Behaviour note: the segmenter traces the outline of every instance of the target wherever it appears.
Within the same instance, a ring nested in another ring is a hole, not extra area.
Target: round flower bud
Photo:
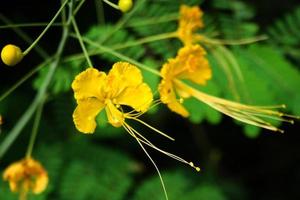
[[[133,4],[132,0],[119,0],[118,5],[120,10],[125,13],[126,12],[127,12],[131,9]]]
[[[13,66],[20,62],[22,60],[23,56],[23,54],[20,48],[19,47],[12,44],[8,44],[2,49],[1,54],[1,58],[3,62],[4,63],[9,66]]]

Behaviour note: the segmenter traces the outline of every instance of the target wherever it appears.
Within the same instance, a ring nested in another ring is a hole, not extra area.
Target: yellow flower
[[[212,96],[210,95],[195,89],[181,80],[188,80],[200,85],[205,85],[207,80],[211,79],[212,73],[208,61],[205,57],[205,51],[200,45],[187,45],[180,49],[176,57],[168,60],[163,66],[160,73],[163,78],[158,88],[160,95],[161,102],[167,104],[170,110],[179,114],[184,117],[188,117],[189,113],[182,104],[182,100],[185,98],[193,97],[224,114],[242,122],[263,128],[275,131],[284,132],[280,129],[279,129],[266,120],[271,119],[293,123],[292,118],[299,118],[299,117],[286,114],[273,109],[285,107],[283,105],[273,106],[257,106],[247,105]]]
[[[207,80],[211,79],[212,73],[208,61],[205,56],[206,54],[205,50],[199,45],[190,45],[184,47],[180,49],[176,57],[168,60],[168,62],[164,64],[161,70],[162,81],[161,82],[158,89],[161,97],[161,101],[167,105],[171,110],[185,117],[189,116],[188,112],[177,98],[178,95],[180,100],[182,98],[187,98],[191,95],[184,90],[174,81],[177,79],[185,79],[201,85],[205,85]]]
[[[73,119],[76,127],[80,132],[87,133],[93,133],[96,127],[95,117],[99,114],[101,110],[105,109],[109,123],[116,127],[123,126],[125,118],[130,117],[129,113],[123,113],[121,109],[119,109],[121,105],[129,106],[138,112],[145,112],[149,107],[153,99],[153,96],[151,90],[147,84],[143,83],[143,79],[140,70],[131,64],[124,62],[119,62],[114,64],[109,73],[100,72],[96,69],[90,68],[79,74],[72,83],[72,87],[74,91],[74,95],[78,105],[73,114]]]
[[[194,166],[193,162],[189,162],[177,156],[166,151],[162,150],[153,144],[144,136],[126,122],[125,119],[129,119],[134,120],[144,125],[154,131],[171,140],[175,140],[173,138],[155,128],[141,120],[137,118],[148,110],[153,100],[153,95],[148,85],[143,82],[143,78],[139,69],[133,65],[126,62],[119,62],[114,64],[107,76],[104,72],[100,72],[94,68],[90,68],[79,74],[72,83],[72,87],[74,91],[74,95],[78,105],[73,114],[73,119],[76,127],[80,132],[87,133],[93,133],[96,127],[95,118],[101,110],[105,109],[108,120],[109,123],[116,127],[122,126],[138,143],[154,165],[160,175],[157,167],[155,163],[147,152],[143,145],[146,145],[170,157],[186,164],[200,172],[200,167]],[[121,105],[130,106],[133,110],[129,112],[124,112]]]
[[[34,194],[38,194],[42,192],[46,189],[48,182],[48,176],[46,171],[41,164],[37,161],[31,158],[25,158],[21,160],[14,163],[13,163],[6,168],[4,172],[3,177],[4,180],[9,182],[9,185],[12,192],[18,192],[22,193],[26,195],[29,191],[33,192]]]
[[[177,30],[177,37],[186,45],[192,44],[201,39],[200,35],[195,33],[197,30],[204,27],[204,25],[202,19],[203,13],[201,9],[197,6],[190,7],[183,4],[180,8],[179,26]]]

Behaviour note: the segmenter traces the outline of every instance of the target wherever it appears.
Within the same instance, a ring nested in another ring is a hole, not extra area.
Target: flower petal
[[[171,81],[167,81],[163,79],[159,85],[159,87],[158,89],[160,94],[160,98],[163,103],[167,104],[168,108],[174,112],[175,112],[178,114],[179,114],[184,117],[188,117],[189,115],[189,113],[184,107],[181,103],[179,103],[176,97],[175,91],[174,91],[172,82]]]
[[[124,122],[125,118],[122,112],[118,110],[114,104],[110,101],[108,101],[105,108],[106,110],[107,117],[110,124],[111,124],[115,127],[121,127]]]
[[[107,84],[109,88],[110,86],[111,95],[115,97],[119,95],[126,87],[133,87],[137,86],[142,83],[142,79],[143,79],[140,71],[137,67],[129,63],[125,62],[118,62],[116,63],[115,63],[107,76]]]
[[[99,112],[103,109],[104,105],[104,104],[99,101],[98,99],[94,98],[88,98],[78,102],[78,105],[75,110],[73,114],[73,120],[76,127],[80,132],[85,133],[93,133],[96,127],[95,117],[96,117]]]
[[[196,33],[196,31],[204,26],[202,18],[203,13],[199,7],[195,6],[191,7],[184,5],[183,4],[180,8],[179,26],[177,31],[177,35],[180,40],[186,45],[189,45],[195,43],[199,38]]]
[[[135,87],[129,87],[124,90],[116,99],[116,103],[122,105],[127,105],[131,107],[135,110],[137,111],[144,112],[148,109],[150,105],[153,100],[153,96],[152,92],[150,88],[147,84],[143,83]]]
[[[44,191],[46,188],[48,184],[48,179],[49,181],[47,173],[41,173],[36,179],[36,181],[32,189],[33,191],[33,193],[38,194]]]
[[[193,45],[191,46],[187,46],[180,49],[176,58],[180,64],[179,66],[183,69],[179,75],[178,73],[178,78],[187,79],[192,81],[198,84],[202,84],[202,85],[206,84],[206,81],[210,79],[212,75],[211,69],[208,61],[205,56],[206,55],[206,51],[199,45]]]
[[[96,69],[92,68],[88,68],[88,69],[82,72],[78,75],[76,77],[72,84],[72,87],[74,91],[74,96],[78,103],[79,100],[91,97],[95,97],[102,100],[101,89],[105,83],[106,74],[104,72],[100,72]]]

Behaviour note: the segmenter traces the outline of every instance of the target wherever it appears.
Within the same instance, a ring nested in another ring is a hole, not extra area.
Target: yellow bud
[[[131,9],[133,4],[132,0],[119,0],[118,5],[120,10],[125,13],[126,12],[127,12]]]
[[[20,48],[17,46],[10,44],[8,44],[2,49],[1,54],[1,58],[3,62],[4,63],[9,66],[13,66],[20,62],[22,60],[23,56],[23,54]]]

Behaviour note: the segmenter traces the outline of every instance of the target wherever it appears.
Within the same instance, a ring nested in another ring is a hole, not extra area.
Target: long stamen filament
[[[217,110],[235,119],[252,125],[257,126],[274,131],[284,132],[280,129],[279,129],[263,119],[267,118],[292,123],[293,123],[293,120],[284,118],[282,117],[295,118],[299,118],[298,116],[288,115],[277,111],[266,109],[269,107],[259,106],[255,106],[245,105],[227,100],[221,99],[204,93],[193,88],[178,80],[175,80],[174,82],[176,86],[183,89],[197,99],[203,102]],[[272,106],[268,108],[274,108],[283,107],[282,105],[278,106]]]
[[[193,162],[189,162],[180,157],[173,154],[165,151],[159,148],[154,145],[148,140],[138,132],[138,131],[131,127],[130,127],[125,121],[123,126],[126,130],[130,129],[132,131],[130,132],[136,133],[133,135],[137,135],[143,139],[138,139],[143,143],[156,150],[176,160],[183,163],[188,165],[195,169],[196,171],[200,171],[200,168],[195,166],[194,166]],[[125,127],[126,125],[126,129]]]
[[[128,133],[135,138],[138,143],[141,147],[142,149],[150,160],[154,166],[157,172],[163,189],[166,200],[168,200],[168,196],[165,186],[163,179],[159,170],[159,169],[154,161],[147,151],[144,147],[140,141],[141,140],[137,137],[136,137],[134,133],[131,129],[127,124],[124,124],[123,126]]]
[[[146,126],[152,130],[169,139],[173,141],[175,141],[175,139],[159,130],[155,128],[143,121],[137,118],[127,117],[130,119],[132,119]]]

